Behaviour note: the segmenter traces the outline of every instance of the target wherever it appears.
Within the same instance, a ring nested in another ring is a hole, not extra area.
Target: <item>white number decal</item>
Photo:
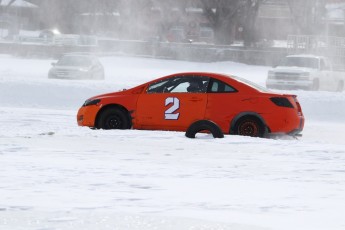
[[[167,106],[172,103],[173,105],[165,111],[165,119],[168,120],[177,120],[179,117],[179,113],[175,113],[179,108],[180,107],[180,103],[178,98],[174,97],[167,97],[165,101],[165,106]]]

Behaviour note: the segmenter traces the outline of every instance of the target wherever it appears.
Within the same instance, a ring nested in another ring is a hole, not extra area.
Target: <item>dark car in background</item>
[[[100,80],[104,79],[104,69],[102,65],[96,56],[85,54],[66,54],[59,59],[56,63],[52,63],[52,67],[49,71],[48,78],[63,79],[83,79]]]

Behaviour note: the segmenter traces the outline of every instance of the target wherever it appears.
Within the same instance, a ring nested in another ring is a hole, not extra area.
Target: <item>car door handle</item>
[[[190,101],[195,102],[202,101],[202,98],[198,98],[194,97],[190,99]]]

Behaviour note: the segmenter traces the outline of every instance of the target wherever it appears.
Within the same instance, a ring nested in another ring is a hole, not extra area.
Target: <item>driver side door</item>
[[[188,92],[188,88],[191,80],[199,80],[201,83],[206,85],[208,82],[208,78],[195,76],[179,76],[170,78],[162,81],[151,84],[146,91],[139,96],[137,104],[136,120],[137,128],[139,129],[154,130],[161,130],[184,131],[194,122],[198,120],[202,120],[204,118],[207,101],[206,89],[200,89],[200,91]]]

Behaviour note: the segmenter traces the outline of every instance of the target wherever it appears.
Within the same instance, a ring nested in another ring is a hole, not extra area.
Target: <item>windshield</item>
[[[311,57],[287,57],[283,59],[283,60],[280,64],[280,66],[287,66],[304,67],[317,69],[319,65],[318,66],[319,61],[317,58]]]
[[[91,58],[83,56],[63,56],[57,63],[57,65],[62,66],[90,66],[92,63]]]
[[[247,85],[248,85],[253,88],[261,92],[271,92],[268,89],[255,83],[250,81],[246,79],[235,76],[232,76],[230,77],[238,81],[246,84]]]

